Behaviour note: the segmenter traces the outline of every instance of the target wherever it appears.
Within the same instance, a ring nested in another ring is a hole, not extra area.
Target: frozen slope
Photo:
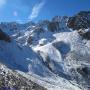
[[[51,42],[50,43],[43,46],[37,46],[33,48],[35,52],[39,53],[39,54],[42,58],[42,59],[45,64],[49,69],[52,72],[57,76],[59,77],[59,78],[55,83],[59,81],[59,79],[62,78],[66,79],[65,82],[61,81],[61,82],[66,83],[68,81],[73,84],[77,86],[82,89],[85,88],[85,90],[89,90],[89,88],[88,88],[90,84],[88,75],[90,74],[90,54],[89,41],[85,40],[85,42],[80,35],[79,35],[77,31],[73,31],[71,32],[65,32],[54,34],[53,35],[56,39]],[[83,69],[84,68],[88,68],[86,69],[88,73],[87,73],[83,71],[82,71]],[[82,72],[84,73],[84,77],[82,73],[79,72]],[[79,68],[81,71],[78,71]],[[86,44],[84,43],[87,42]],[[71,90],[70,87],[69,89]]]
[[[25,72],[29,72],[30,70],[31,73],[35,73],[35,74],[43,76],[43,72],[45,72],[46,75],[49,75],[49,70],[46,68],[45,67],[43,64],[41,60],[40,61],[38,55],[34,52],[33,51],[30,47],[25,46],[21,47],[14,42],[9,43],[2,41],[0,41],[0,61],[9,67],[9,68],[22,71]]]

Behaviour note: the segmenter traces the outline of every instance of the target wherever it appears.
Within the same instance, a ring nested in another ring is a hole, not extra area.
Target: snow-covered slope
[[[25,89],[30,90],[46,90],[46,89],[35,83],[31,81],[31,80],[24,77],[15,71],[8,68],[4,65],[0,63],[0,90],[27,90]]]
[[[29,24],[17,25],[18,29],[17,30],[15,29],[12,33],[11,27],[12,23],[7,25],[5,24],[7,27],[3,28],[2,25],[0,26],[3,32],[4,33],[5,32],[6,34],[2,34],[2,31],[1,33],[2,37],[0,37],[0,62],[7,66],[10,69],[14,70],[21,75],[46,88],[49,90],[89,90],[90,88],[90,41],[83,37],[84,34],[88,33],[89,28],[87,29],[80,29],[80,31],[87,31],[85,32],[80,32],[76,30],[74,31],[68,27],[67,28],[68,19],[70,18],[66,17],[55,17],[52,21],[48,22],[44,27],[44,24]],[[5,35],[8,34],[9,36],[10,42],[6,41],[3,35]],[[53,28],[53,31],[49,29]],[[89,38],[89,34],[88,34],[88,38]],[[54,25],[54,26],[51,25],[55,24]],[[83,35],[80,34],[82,33]]]

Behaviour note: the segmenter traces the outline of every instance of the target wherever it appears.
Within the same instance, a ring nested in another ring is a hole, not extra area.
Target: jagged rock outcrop
[[[0,29],[0,40],[5,40],[3,41],[10,42],[11,40],[11,38]]]
[[[85,29],[89,29],[90,27],[90,11],[82,11],[80,12],[74,16],[69,18],[67,25],[68,27],[73,29],[74,30],[78,30],[78,32],[83,38],[84,39],[90,40],[90,31],[85,31]]]
[[[74,16],[69,18],[67,25],[68,27],[73,29],[74,30],[85,29],[90,28],[90,11],[82,11],[80,12]]]

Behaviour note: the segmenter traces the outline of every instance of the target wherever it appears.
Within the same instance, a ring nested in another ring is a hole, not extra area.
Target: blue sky
[[[44,19],[50,19],[55,16],[59,15],[60,16],[65,16],[63,15],[71,16],[75,14],[80,11],[85,11],[83,10],[89,11],[90,9],[90,0],[0,0],[0,21],[27,21],[29,20],[36,21]]]

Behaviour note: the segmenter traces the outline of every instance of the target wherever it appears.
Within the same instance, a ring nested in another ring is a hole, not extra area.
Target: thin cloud
[[[16,18],[18,16],[18,12],[16,11],[14,11],[13,14]]]
[[[38,17],[39,14],[45,3],[44,1],[42,2],[41,2],[35,5],[32,10],[31,14],[29,15],[28,19],[32,20]]]
[[[0,0],[0,8],[1,8],[6,4],[6,0]]]

